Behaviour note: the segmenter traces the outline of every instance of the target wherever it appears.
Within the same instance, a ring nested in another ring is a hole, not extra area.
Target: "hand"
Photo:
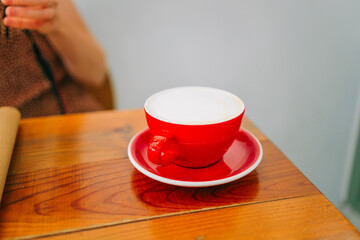
[[[106,60],[105,55],[101,47],[88,29],[76,7],[72,0],[1,0],[2,3],[7,6],[5,13],[4,24],[9,27],[24,29],[35,30],[46,36],[54,49],[58,53],[64,64],[69,74],[76,80],[86,85],[93,86],[99,86],[104,82],[106,69]]]
[[[4,5],[8,6],[5,12],[6,16],[3,21],[6,26],[15,28],[24,29],[35,30],[43,34],[50,33],[56,31],[58,25],[57,9],[58,11],[58,4],[57,0],[1,0]]]

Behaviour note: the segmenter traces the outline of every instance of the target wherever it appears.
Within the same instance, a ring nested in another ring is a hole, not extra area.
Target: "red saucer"
[[[218,185],[230,182],[238,179],[248,174],[256,168],[261,161],[263,153],[261,145],[257,138],[248,131],[244,129],[240,129],[237,137],[228,151],[220,161],[208,167],[194,169],[182,167],[174,164],[164,167],[151,163],[147,158],[147,147],[151,137],[150,129],[144,129],[133,137],[128,146],[128,152],[129,158],[134,167],[147,176],[161,182],[173,185],[191,187],[202,187]]]

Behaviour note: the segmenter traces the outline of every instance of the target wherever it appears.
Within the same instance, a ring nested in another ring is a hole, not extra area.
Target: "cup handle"
[[[165,136],[161,136],[157,135],[158,136],[153,136],[148,146],[148,152],[147,150],[148,158],[152,163],[154,163],[163,166],[167,166],[171,164],[177,160],[179,155],[174,138],[170,135]]]

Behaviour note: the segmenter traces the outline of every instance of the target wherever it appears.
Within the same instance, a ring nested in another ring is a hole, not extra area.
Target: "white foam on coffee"
[[[151,116],[164,121],[173,123],[190,125],[199,124],[201,125],[221,122],[229,120],[238,116],[244,111],[245,106],[241,99],[232,94],[222,90],[204,87],[181,87],[165,90],[157,93],[148,98],[148,99],[145,103],[145,109]]]

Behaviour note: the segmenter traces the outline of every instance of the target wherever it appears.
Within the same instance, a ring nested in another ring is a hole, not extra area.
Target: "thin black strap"
[[[7,27],[5,27],[5,33],[6,39],[9,39],[9,28]],[[6,17],[6,13],[5,13],[7,6],[4,6],[3,11],[2,18],[4,19]]]
[[[65,114],[65,109],[64,104],[62,101],[59,90],[57,87],[54,77],[53,72],[49,63],[42,55],[42,54],[35,40],[30,31],[26,30],[24,30],[25,35],[28,37],[32,45],[34,54],[35,54],[36,59],[42,69],[42,70],[44,74],[50,82],[51,88],[54,94],[61,114]]]

